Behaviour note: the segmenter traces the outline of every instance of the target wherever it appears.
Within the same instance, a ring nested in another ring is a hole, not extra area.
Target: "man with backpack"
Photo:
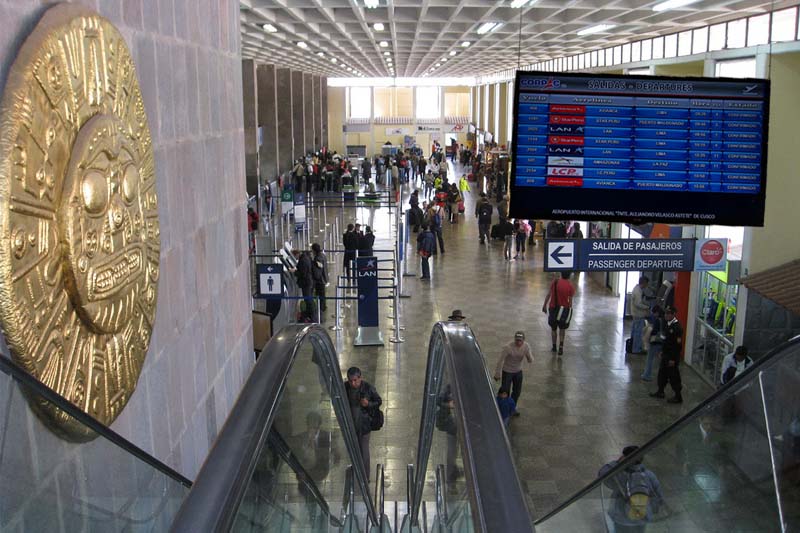
[[[312,250],[313,254],[312,261],[312,277],[314,285],[314,294],[319,298],[320,304],[320,310],[323,314],[326,310],[326,286],[328,282],[327,260],[326,256],[323,252],[321,246],[317,243],[312,243]],[[322,322],[323,316],[319,316],[319,321]]]
[[[347,378],[344,383],[345,388],[351,411],[368,481],[370,476],[370,455],[369,444],[371,431],[380,430],[383,424],[383,414],[379,409],[382,403],[382,399],[373,385],[363,380],[361,370],[357,367],[352,367],[347,370]]]
[[[493,207],[486,197],[485,193],[481,192],[481,200],[476,204],[475,214],[478,219],[478,223],[480,243],[482,244],[489,239],[489,234],[492,218]]]
[[[659,481],[655,474],[643,466],[640,457],[634,463],[615,475],[606,480],[604,484],[613,491],[608,514],[615,526],[616,533],[644,533],[647,523],[652,521],[659,508],[663,503],[663,495]],[[623,449],[622,456],[617,459],[606,464],[599,470],[598,477],[602,477],[624,460],[638,450],[638,446],[628,446]]]

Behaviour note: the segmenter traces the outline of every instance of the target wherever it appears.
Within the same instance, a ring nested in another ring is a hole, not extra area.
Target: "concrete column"
[[[256,84],[256,65],[252,59],[242,60],[243,107],[245,147],[245,168],[247,184],[247,195],[252,196],[257,195],[258,179],[258,159],[257,128],[258,98]]]
[[[303,89],[303,73],[298,71],[291,71],[291,83],[292,103],[291,108],[293,128],[293,139],[294,145],[293,160],[305,154],[304,137],[304,112]]]
[[[313,98],[312,102],[313,110],[313,117],[314,131],[313,146],[315,151],[319,150],[323,144],[322,137],[322,111],[321,100],[322,96],[321,89],[321,80],[320,76],[313,75],[312,78],[312,94]]]
[[[260,149],[260,174],[264,182],[274,181],[279,174],[278,157],[278,143],[276,91],[275,65],[258,65],[256,70],[258,99],[259,104],[258,111],[258,123],[262,130],[263,137]]]
[[[293,161],[296,157],[293,142],[292,97],[291,71],[287,68],[276,68],[276,91],[278,158],[278,171],[281,173],[291,170]]]
[[[329,144],[328,129],[328,91],[327,78],[323,77],[320,81],[321,81],[320,91],[321,97],[320,101],[322,110],[321,115],[321,144],[328,146]]]
[[[304,116],[304,152],[312,151],[317,148],[314,144],[315,128],[314,122],[315,118],[314,107],[314,97],[312,89],[312,75],[304,72],[303,77],[303,94]]]

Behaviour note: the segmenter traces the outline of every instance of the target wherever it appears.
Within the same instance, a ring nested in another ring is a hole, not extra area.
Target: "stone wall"
[[[111,429],[190,478],[194,478],[229,411],[253,363],[245,211],[245,177],[243,139],[242,66],[240,58],[239,5],[238,0],[85,0],[80,3],[98,11],[120,29],[128,44],[136,64],[153,139],[157,175],[161,232],[161,268],[156,322],[149,352],[134,395]],[[0,388],[0,447],[30,450],[29,461],[38,461],[47,455],[42,443],[54,441],[54,435],[38,421],[24,402],[12,402],[17,385],[3,378]],[[10,67],[20,47],[50,3],[39,0],[0,0],[0,87],[4,87]],[[12,475],[17,488],[24,486],[31,471],[20,466]],[[16,466],[0,448],[0,462],[6,475]],[[86,445],[62,443],[59,454],[75,453]],[[100,453],[92,461],[114,461],[113,454]],[[14,425],[28,429],[12,434],[8,421],[13,419]],[[2,484],[12,494],[15,490],[6,477]],[[109,465],[107,477],[116,471]]]

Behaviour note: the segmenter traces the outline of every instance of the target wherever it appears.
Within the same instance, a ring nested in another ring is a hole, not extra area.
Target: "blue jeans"
[[[645,368],[642,374],[642,379],[648,380],[652,380],[652,371],[654,362],[657,355],[661,352],[662,346],[660,343],[651,343],[648,350],[645,364]]]
[[[421,258],[422,266],[422,277],[425,278],[430,278],[430,271],[429,258],[427,257],[423,257]]]
[[[638,319],[634,319],[632,326],[631,334],[632,342],[632,353],[639,353],[643,351],[644,347],[643,348],[642,335],[646,318],[640,318]]]

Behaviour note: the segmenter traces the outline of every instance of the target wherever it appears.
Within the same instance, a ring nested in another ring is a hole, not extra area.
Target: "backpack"
[[[481,206],[479,212],[479,213],[480,218],[487,218],[491,216],[492,214],[492,206],[488,202],[484,202]]]
[[[649,479],[645,471],[641,470],[636,470],[628,473],[624,494],[626,501],[626,514],[628,519],[636,521],[642,521],[647,519],[647,513],[651,491]]]
[[[378,407],[374,409],[370,410],[369,416],[370,422],[370,431],[379,431],[383,426],[385,421],[384,414]]]

